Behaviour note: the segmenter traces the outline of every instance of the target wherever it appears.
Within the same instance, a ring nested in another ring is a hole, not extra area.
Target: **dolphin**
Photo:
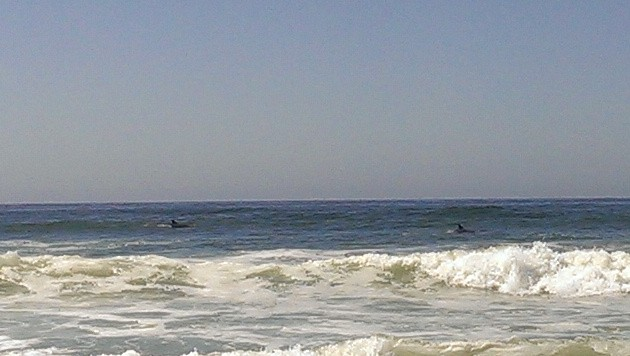
[[[474,233],[474,230],[469,230],[463,227],[461,224],[457,224],[458,226],[456,230],[454,230],[454,232],[459,233]]]
[[[177,222],[176,220],[172,219],[170,224],[171,228],[186,228],[190,227],[189,225]]]

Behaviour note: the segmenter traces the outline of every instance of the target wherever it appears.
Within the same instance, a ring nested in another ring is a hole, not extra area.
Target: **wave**
[[[537,339],[532,340],[515,338],[505,341],[471,341],[432,342],[408,338],[399,338],[384,336],[374,336],[367,338],[349,340],[310,349],[297,345],[287,349],[275,349],[254,351],[242,350],[220,353],[216,352],[207,354],[194,350],[180,356],[330,356],[348,355],[367,356],[387,355],[392,356],[415,355],[455,355],[459,356],[476,355],[492,355],[496,356],[505,355],[523,356],[536,355],[551,355],[618,356],[630,354],[630,342],[621,340],[605,340],[594,338],[578,338],[571,340]],[[53,347],[44,349],[31,349],[27,351],[19,351],[15,350],[0,354],[16,356],[26,355],[33,356],[73,354],[70,350],[64,350]],[[128,350],[120,354],[102,354],[99,356],[142,356],[142,353],[132,350]]]
[[[369,254],[330,261],[332,265],[351,266],[371,266],[390,273],[394,279],[402,281],[428,277],[444,282],[447,286],[476,288],[497,291],[501,293],[517,295],[529,295],[552,294],[563,296],[581,296],[630,292],[630,254],[621,251],[609,252],[602,250],[578,250],[567,252],[555,252],[546,243],[536,242],[529,247],[517,246],[491,247],[486,249],[469,251],[461,250],[427,253],[420,253],[399,257],[377,254]]]
[[[30,294],[50,297],[80,298],[98,295],[128,294],[138,296],[158,295],[164,297],[213,292],[224,297],[234,297],[246,289],[280,291],[303,286],[330,288],[385,288],[422,290],[428,288],[471,288],[511,295],[555,295],[561,297],[574,297],[630,293],[630,254],[622,251],[580,250],[561,252],[555,251],[545,243],[537,242],[527,246],[499,246],[475,250],[454,250],[424,253],[413,253],[399,256],[374,253],[333,257],[310,251],[281,250],[247,254],[242,256],[204,260],[173,259],[154,255],[113,257],[100,259],[75,256],[54,256],[48,255],[23,257],[12,251],[0,256],[0,284],[3,297]]]
[[[593,339],[555,340],[527,340],[515,338],[504,342],[481,341],[473,342],[449,342],[437,343],[413,339],[378,336],[368,338],[352,340],[324,346],[310,350],[298,346],[285,350],[241,351],[237,351],[226,353],[215,353],[209,355],[238,356],[308,356],[371,355],[456,355],[460,356],[471,355],[552,355],[627,355],[630,351],[630,341],[612,341]]]
[[[266,280],[270,286],[285,285],[289,283],[315,284],[324,281],[333,284],[356,283],[358,274],[365,285],[387,286],[422,289],[428,286],[443,285],[447,287],[482,289],[512,295],[553,295],[568,297],[630,293],[630,254],[621,251],[609,252],[602,250],[579,250],[564,252],[555,251],[545,243],[536,242],[529,246],[506,246],[475,250],[452,250],[440,252],[416,253],[399,256],[369,253],[359,255],[304,262],[297,268],[273,264],[258,266],[255,271],[247,276]]]

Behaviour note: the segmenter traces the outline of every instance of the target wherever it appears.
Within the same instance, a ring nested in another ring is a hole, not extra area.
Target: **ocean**
[[[630,199],[468,199],[464,200],[321,201],[244,201],[232,202],[0,205],[0,355],[541,355],[630,355]],[[188,227],[172,228],[171,218]],[[457,224],[471,231],[459,234]]]

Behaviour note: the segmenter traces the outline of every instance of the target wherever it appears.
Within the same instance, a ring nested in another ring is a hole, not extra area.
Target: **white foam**
[[[22,262],[19,255],[16,252],[10,251],[3,254],[5,255],[0,255],[0,268],[7,267],[13,267],[17,266]]]
[[[378,336],[373,337],[346,341],[313,349],[305,349],[298,345],[285,350],[281,349],[254,351],[236,351],[224,353],[214,353],[209,355],[236,356],[344,356],[349,355],[366,356],[389,355],[490,355],[498,356],[503,355],[518,356],[564,354],[569,355],[578,354],[604,354],[612,356],[624,356],[630,353],[630,342],[626,341],[588,339],[560,340],[524,340],[516,338],[505,341],[471,341],[433,342],[410,339],[401,339]]]
[[[141,354],[133,350],[128,350],[123,353],[118,355],[112,354],[102,354],[99,356],[140,356]]]
[[[630,354],[630,342],[626,340],[606,340],[591,338],[578,338],[571,340],[538,339],[532,340],[514,338],[503,341],[462,341],[434,342],[416,339],[381,336],[372,337],[349,340],[313,348],[305,348],[299,345],[284,349],[250,350],[239,350],[230,352],[202,354],[195,350],[189,353],[172,356],[198,356],[202,355],[215,356],[342,356],[352,355],[356,356],[401,355],[461,355],[466,354],[499,356],[504,355],[516,356],[543,355],[603,354],[613,356],[625,356]],[[4,351],[0,349],[0,355],[7,356],[29,356],[68,355],[74,352],[61,350],[52,347],[45,349],[36,349]],[[128,350],[120,354],[101,354],[98,356],[142,356],[143,354],[134,350]]]
[[[543,243],[537,242],[530,247],[515,246],[489,249],[478,251],[454,251],[443,253],[426,254],[420,258],[423,271],[446,282],[450,285],[490,289],[509,294],[527,295],[548,293],[563,296],[581,296],[630,292],[630,255],[623,252],[610,253],[602,250],[583,250],[561,253],[555,252]]]
[[[66,294],[83,293],[99,294],[138,290],[145,288],[179,289],[189,294],[200,294],[235,301],[265,303],[265,295],[269,294],[269,303],[274,303],[274,287],[290,288],[294,286],[319,286],[322,293],[325,288],[367,289],[376,282],[385,285],[402,285],[406,288],[420,288],[430,282],[438,281],[450,287],[478,288],[513,295],[531,295],[550,294],[566,297],[630,293],[630,254],[621,251],[609,252],[602,250],[579,250],[567,252],[557,252],[544,243],[538,242],[528,246],[511,246],[495,247],[479,250],[453,250],[441,252],[415,253],[399,256],[369,253],[346,257],[333,257],[311,253],[309,261],[307,252],[292,253],[284,250],[275,260],[271,251],[251,261],[241,256],[206,260],[182,260],[150,255],[93,259],[76,256],[49,256],[21,257],[15,251],[0,255],[0,280],[15,286],[15,293],[28,289],[30,297],[55,297]]]
[[[20,340],[14,340],[6,336],[4,336],[0,335],[0,352],[4,352],[16,349],[22,349],[27,347],[31,345],[28,341]]]
[[[32,341],[26,340],[15,340],[5,336],[0,336],[0,355],[5,356],[36,356],[59,355],[69,354],[69,353],[54,347],[38,349],[31,348]]]
[[[368,338],[346,341],[338,344],[328,345],[312,350],[304,349],[301,345],[297,345],[285,350],[280,349],[256,351],[238,351],[223,353],[219,355],[226,356],[265,356],[269,355],[276,356],[332,356],[355,355],[357,356],[386,355],[392,350],[393,341],[389,339],[381,337],[372,337]]]
[[[316,262],[320,265],[326,264],[336,268],[357,269],[370,267],[389,272],[406,271],[413,274],[416,280],[427,276],[445,282],[448,286],[467,287],[494,290],[502,293],[520,295],[552,294],[569,297],[630,292],[630,254],[619,251],[610,253],[602,250],[580,250],[562,253],[554,251],[541,241],[527,247],[521,246],[491,247],[487,249],[470,251],[461,250],[427,253],[419,253],[399,257],[380,254],[369,254]]]
[[[141,354],[134,350],[128,350],[120,354],[102,354],[98,356],[141,356]],[[183,354],[180,356],[199,356],[198,352],[196,350],[187,354]]]

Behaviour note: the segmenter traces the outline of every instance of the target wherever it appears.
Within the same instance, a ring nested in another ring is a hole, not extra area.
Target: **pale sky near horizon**
[[[0,203],[21,202],[221,200],[260,199],[382,199],[448,197],[525,197],[630,196],[630,1],[37,1],[1,1],[0,12]]]

